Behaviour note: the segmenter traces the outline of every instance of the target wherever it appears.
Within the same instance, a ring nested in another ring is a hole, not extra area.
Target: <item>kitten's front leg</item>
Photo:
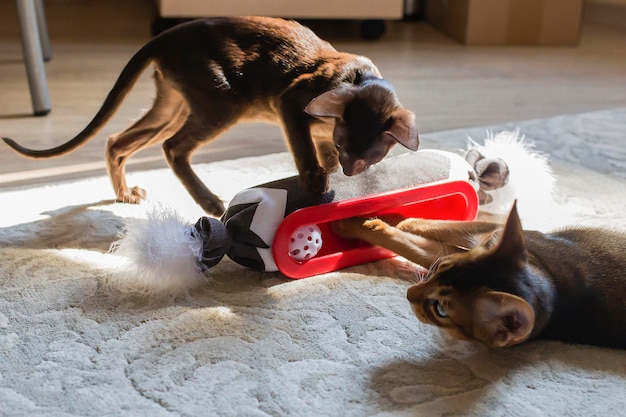
[[[319,194],[323,194],[328,191],[329,188],[328,175],[326,171],[320,167],[315,169],[310,170],[306,170],[300,174],[300,177],[307,190]]]
[[[438,241],[425,238],[425,237],[408,233],[396,227],[392,226],[380,219],[371,219],[352,218],[333,222],[331,225],[333,232],[339,236],[345,238],[354,238],[364,240],[371,244],[385,248],[405,258],[410,261],[428,268],[435,260],[444,255],[451,253],[456,250]]]
[[[328,174],[326,170],[320,166],[317,156],[316,149],[311,136],[310,117],[302,109],[295,105],[284,102],[281,109],[281,116],[284,133],[299,173],[300,178],[304,185],[309,191],[322,194],[328,190]]]
[[[317,140],[314,134],[314,142],[316,149],[317,158],[320,165],[323,168],[328,172],[335,172],[338,168],[340,166],[339,161],[337,149],[332,141],[324,140],[323,139]]]
[[[408,218],[397,223],[396,227],[401,230],[408,233],[421,236],[427,239],[437,241],[452,247],[467,250],[474,248],[497,229],[501,228],[500,224],[496,223],[473,221],[458,221],[434,220],[415,218]]]

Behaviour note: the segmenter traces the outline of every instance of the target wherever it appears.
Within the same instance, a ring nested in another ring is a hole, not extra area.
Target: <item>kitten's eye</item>
[[[335,144],[336,149],[340,150],[341,149],[344,147],[340,144]]]
[[[433,300],[433,309],[437,316],[444,318],[448,317],[448,315],[445,309],[441,303],[437,300]]]

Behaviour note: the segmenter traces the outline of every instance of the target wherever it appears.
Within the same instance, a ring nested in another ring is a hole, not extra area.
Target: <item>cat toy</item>
[[[473,220],[482,207],[495,199],[489,194],[510,185],[510,171],[506,161],[496,156],[489,156],[489,148],[473,143],[465,158],[449,151],[423,150],[387,158],[358,176],[348,177],[339,172],[330,175],[330,191],[321,195],[304,190],[295,176],[246,189],[236,194],[222,218],[202,217],[193,225],[188,224],[174,212],[161,207],[148,213],[148,219],[137,219],[128,223],[123,237],[113,245],[113,253],[129,260],[111,279],[111,283],[127,291],[180,293],[206,281],[206,273],[226,256],[245,267],[268,272],[279,271],[289,278],[303,278],[393,256],[392,252],[357,241],[339,238],[330,231],[330,222],[351,217],[400,216],[447,220]],[[509,147],[520,143],[516,132],[510,132]]]
[[[301,209],[287,216],[280,224],[273,239],[272,252],[274,261],[279,271],[290,278],[302,278],[333,271],[355,265],[395,256],[393,252],[358,241],[339,238],[331,231],[330,226],[333,221],[354,217],[362,217],[366,218],[391,216],[400,218],[417,217],[432,219],[463,220],[474,220],[478,210],[478,200],[475,188],[468,180],[445,180],[430,184],[424,185]]]

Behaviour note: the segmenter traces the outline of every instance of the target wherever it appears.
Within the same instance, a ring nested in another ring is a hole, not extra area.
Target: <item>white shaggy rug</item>
[[[74,182],[0,192],[0,416],[465,416],[626,416],[626,351],[539,341],[494,352],[479,345],[449,339],[436,329],[421,324],[413,317],[405,297],[410,270],[398,269],[399,260],[387,260],[294,282],[278,274],[253,272],[225,258],[211,273],[211,281],[185,299],[164,303],[137,298],[120,299],[100,286],[110,274],[117,259],[107,251],[128,218],[144,216],[145,207],[114,204],[108,178],[98,177]],[[490,127],[494,131],[517,128],[542,151],[549,153],[557,179],[556,206],[536,218],[525,219],[528,224],[544,228],[570,222],[605,225],[626,229],[626,153],[625,148],[626,108]],[[227,200],[240,189],[295,173],[289,154],[265,156],[196,166],[201,177]],[[193,223],[202,214],[167,169],[131,174],[129,182],[147,187],[153,199],[167,203]],[[423,135],[421,148],[464,149],[466,133],[481,141],[486,128]]]

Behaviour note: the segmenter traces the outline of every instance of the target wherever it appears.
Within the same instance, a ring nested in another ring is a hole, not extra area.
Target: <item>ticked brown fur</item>
[[[344,237],[359,238],[391,250],[407,259],[430,269],[424,280],[408,289],[407,296],[414,314],[423,322],[441,327],[457,338],[477,340],[493,348],[515,345],[534,338],[548,338],[567,342],[626,348],[626,233],[597,228],[569,228],[546,234],[536,231],[523,231],[515,205],[504,223],[436,221],[415,219],[406,219],[393,226],[380,219],[347,219],[332,225],[335,232]]]
[[[337,51],[307,28],[293,21],[260,17],[228,17],[193,21],[173,28],[152,39],[130,59],[96,116],[76,137],[57,147],[45,150],[28,149],[7,138],[3,138],[15,151],[30,158],[48,158],[69,153],[82,145],[94,135],[114,113],[139,76],[151,62],[155,67],[156,98],[152,108],[138,121],[126,130],[109,138],[106,148],[107,169],[118,201],[136,203],[145,198],[145,191],[138,187],[128,187],[125,177],[125,165],[128,158],[141,149],[161,142],[169,165],[194,199],[207,213],[219,215],[225,210],[221,200],[204,185],[191,168],[190,159],[193,152],[242,120],[259,120],[279,124],[282,128],[302,181],[309,190],[322,193],[327,190],[327,174],[340,163],[346,175],[358,174],[383,158],[395,143],[416,151],[419,142],[413,113],[403,108],[390,84],[383,79],[374,64],[367,58]]]

